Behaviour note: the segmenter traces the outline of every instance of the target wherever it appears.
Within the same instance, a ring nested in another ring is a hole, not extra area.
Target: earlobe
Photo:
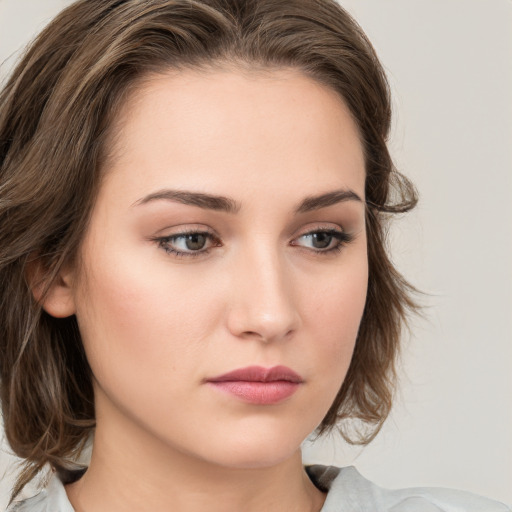
[[[64,318],[75,314],[75,304],[73,290],[73,274],[71,270],[67,269],[62,270],[49,285],[46,281],[40,260],[37,259],[27,264],[26,273],[28,283],[35,299],[49,315],[58,318]]]

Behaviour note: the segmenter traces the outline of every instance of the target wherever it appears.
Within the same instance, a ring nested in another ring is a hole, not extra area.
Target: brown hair
[[[94,401],[90,369],[85,357],[75,316],[60,320],[47,315],[34,298],[26,278],[33,258],[46,270],[42,282],[48,286],[65,263],[75,260],[99,186],[108,130],[127,92],[148,73],[226,63],[263,68],[292,67],[339,92],[358,124],[365,152],[369,273],[368,296],[350,368],[341,389],[317,432],[322,433],[337,425],[346,439],[354,443],[367,443],[375,436],[390,411],[395,378],[395,359],[407,310],[415,307],[411,297],[412,288],[393,267],[384,244],[387,214],[407,211],[417,203],[413,186],[395,170],[386,146],[391,116],[388,84],[374,50],[357,23],[333,0],[80,0],[65,10],[36,38],[0,94],[0,342],[1,400],[7,438],[14,451],[27,462],[14,494],[47,463],[62,472],[94,429]],[[353,420],[363,428],[350,430]]]

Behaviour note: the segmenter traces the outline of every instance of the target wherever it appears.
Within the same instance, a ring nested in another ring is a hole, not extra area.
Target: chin
[[[294,447],[294,449],[289,451],[270,449],[260,446],[250,450],[238,451],[228,451],[215,460],[216,464],[224,467],[228,469],[245,470],[252,470],[265,469],[278,466],[289,460],[299,453],[300,447]]]
[[[272,432],[266,435],[260,431],[243,435],[238,437],[232,436],[219,445],[215,453],[211,452],[204,458],[221,466],[233,469],[261,469],[276,466],[296,456],[300,456],[300,447],[307,434],[298,436],[296,432]]]

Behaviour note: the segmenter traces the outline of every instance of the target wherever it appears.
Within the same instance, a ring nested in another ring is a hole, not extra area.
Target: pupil
[[[329,246],[332,240],[332,236],[328,233],[316,233],[314,234],[313,235],[313,244],[315,248],[319,248],[320,249],[325,248]]]
[[[203,248],[206,242],[206,238],[203,234],[197,233],[189,235],[188,235],[186,239],[186,243],[187,249],[192,250],[199,250]]]

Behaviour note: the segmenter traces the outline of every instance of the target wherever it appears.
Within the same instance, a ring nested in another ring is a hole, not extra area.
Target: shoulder
[[[310,477],[317,487],[328,494],[321,512],[365,512],[369,511],[390,512],[512,512],[510,508],[503,504],[471,493],[441,488],[415,488],[390,490],[379,487],[365,478],[353,467],[338,468],[329,466],[308,466],[306,469]],[[12,504],[5,512],[74,512],[61,481],[55,474],[45,487],[34,497]]]
[[[327,492],[327,498],[321,512],[361,512],[369,510],[384,512],[512,512],[509,507],[501,503],[467,492],[441,488],[429,488],[385,489],[376,485],[365,478],[353,467],[338,468],[323,466],[308,466],[306,470],[317,487]]]
[[[35,496],[19,501],[15,502],[9,506],[6,512],[75,512],[69,501],[63,484],[55,473],[50,479],[45,487],[38,492]]]

